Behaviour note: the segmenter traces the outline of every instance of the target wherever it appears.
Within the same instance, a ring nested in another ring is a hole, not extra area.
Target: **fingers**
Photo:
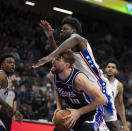
[[[71,118],[71,114],[69,115],[68,115],[62,118],[65,119]]]
[[[31,68],[35,68],[34,69],[39,67],[40,66],[36,64],[31,66],[33,67]]]
[[[16,117],[18,120],[20,124],[23,120],[23,117],[21,113],[17,113],[16,116]]]
[[[36,64],[32,65],[33,68],[37,68],[45,64],[43,63],[41,61]]]
[[[74,116],[68,115],[68,116],[63,118],[67,119],[69,120],[65,123],[65,125],[68,129],[72,128],[75,124],[76,122],[73,117]],[[69,118],[70,119],[68,119],[68,118]]]
[[[40,20],[41,24],[50,28],[51,28],[51,25],[45,20],[41,20],[41,22]]]
[[[60,112],[60,109],[56,109],[55,111],[55,115],[59,110]]]
[[[52,28],[49,23],[45,20],[41,20],[40,22],[40,26],[45,29],[49,30],[52,29]]]

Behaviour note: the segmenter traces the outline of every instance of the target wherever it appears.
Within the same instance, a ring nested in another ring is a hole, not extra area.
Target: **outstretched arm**
[[[71,35],[73,36],[71,37],[66,40],[55,50],[50,54],[48,56],[44,57],[41,59],[39,61],[36,65],[33,65],[33,68],[36,68],[45,64],[48,62],[49,62],[56,56],[64,51],[68,49],[70,49],[81,43],[85,43],[84,39],[79,35],[77,34],[73,34],[75,35]]]
[[[118,94],[116,98],[117,105],[117,109],[119,113],[121,119],[123,123],[124,129],[124,131],[129,131],[126,120],[125,109],[123,101],[123,84],[121,83],[119,83],[118,88]]]

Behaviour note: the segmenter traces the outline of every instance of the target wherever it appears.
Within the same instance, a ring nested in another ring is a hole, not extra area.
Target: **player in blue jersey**
[[[55,88],[55,96],[57,103],[57,111],[61,109],[62,109],[61,101],[63,98],[65,102],[70,109],[71,113],[71,114],[63,118],[65,119],[69,118],[69,119],[66,124],[70,130],[72,128],[76,131],[97,131],[98,127],[99,127],[103,120],[103,107],[102,105],[106,103],[107,99],[106,99],[105,95],[103,95],[99,89],[97,89],[95,85],[90,82],[86,75],[77,69],[73,67],[72,66],[75,60],[74,56],[73,55],[70,51],[66,51],[62,53],[61,53],[53,59],[52,64],[51,73],[54,75],[50,75],[50,78]],[[61,99],[58,98],[62,97],[61,98]]]

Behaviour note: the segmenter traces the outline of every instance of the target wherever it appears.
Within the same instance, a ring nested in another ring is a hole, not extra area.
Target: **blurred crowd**
[[[16,61],[16,69],[14,74],[9,78],[13,81],[11,87],[14,92],[16,96],[17,108],[23,115],[25,119],[34,119],[36,120],[41,119],[45,119],[51,121],[56,105],[54,98],[53,88],[48,77],[48,73],[50,69],[51,65],[50,63],[44,66],[37,69],[32,69],[32,64],[45,55],[49,54],[48,40],[41,29],[39,25],[40,20],[43,19],[42,16],[36,14],[28,11],[25,12],[21,10],[15,8],[11,5],[7,5],[3,3],[0,3],[0,12],[2,12],[0,16],[0,54],[6,52],[10,53],[15,57]],[[91,18],[88,21],[85,17],[78,18],[82,21],[83,29],[83,37],[87,38],[93,50],[96,59],[101,68],[103,69],[105,62],[108,58],[113,57],[119,61],[120,65],[120,70],[117,76],[121,81],[124,85],[124,100],[126,111],[127,119],[131,127],[132,123],[132,77],[132,46],[131,41],[132,43],[131,33],[129,28],[100,21],[95,20]],[[46,19],[55,30],[54,34],[56,39],[59,43],[59,37],[58,35],[60,30],[59,26],[61,22],[54,19],[48,18]]]

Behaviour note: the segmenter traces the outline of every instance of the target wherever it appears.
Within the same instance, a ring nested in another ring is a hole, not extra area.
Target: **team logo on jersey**
[[[61,96],[66,97],[75,97],[77,95],[73,93],[74,92],[66,91],[62,88],[57,88],[57,90]]]

